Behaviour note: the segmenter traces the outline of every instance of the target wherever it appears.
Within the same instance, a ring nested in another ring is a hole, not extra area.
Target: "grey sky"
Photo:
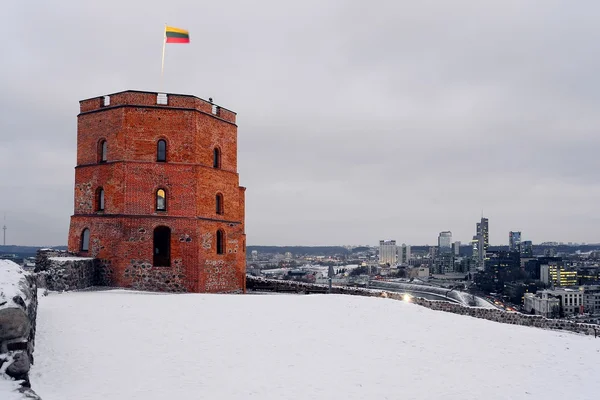
[[[493,244],[507,243],[509,230],[523,230],[523,240],[600,242],[600,79],[600,3],[596,1],[511,0],[343,1],[157,1],[153,0],[84,2],[38,0],[3,4],[0,34],[4,38],[0,69],[0,212],[8,212],[8,244],[47,245],[66,244],[69,220],[72,210],[78,100],[127,89],[159,91],[163,23],[190,30],[191,45],[167,45],[164,91],[198,95],[238,112],[240,184],[247,186],[246,223],[249,244],[374,244],[385,237],[412,244],[435,244],[438,232],[451,229],[455,240],[469,241],[482,209],[490,220],[490,239]]]

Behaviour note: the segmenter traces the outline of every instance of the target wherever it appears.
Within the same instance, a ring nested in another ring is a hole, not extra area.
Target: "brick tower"
[[[187,292],[245,292],[245,235],[244,230],[245,188],[239,186],[239,176],[237,172],[237,129],[235,113],[194,96],[133,91],[126,91],[80,101],[77,136],[77,164],[75,172],[74,214],[71,218],[68,246],[70,251],[98,259],[100,284],[148,290]]]

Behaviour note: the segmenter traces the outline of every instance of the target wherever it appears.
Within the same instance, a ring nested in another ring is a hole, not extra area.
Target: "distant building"
[[[388,264],[392,265],[396,264],[397,258],[397,248],[395,240],[380,240],[379,249],[379,264]]]
[[[257,250],[253,250],[251,253],[251,257],[253,261],[257,261],[258,259],[258,252]]]
[[[489,258],[486,260],[485,269],[487,271],[495,271],[494,275],[497,277],[504,276],[506,281],[512,281],[516,276],[518,271],[520,271],[520,255],[518,252],[496,251],[489,251],[488,254]]]
[[[539,292],[542,296],[545,294],[551,295],[559,298],[562,312],[565,316],[571,315],[575,315],[583,313],[584,306],[583,301],[583,291],[572,289],[568,289],[560,288],[562,289],[547,290],[543,290]]]
[[[560,312],[560,299],[547,293],[538,292],[537,294],[529,293],[524,293],[524,307],[525,311],[532,314],[541,315],[548,318],[551,317],[558,317]]]
[[[476,223],[476,234],[473,238],[472,242],[476,240],[477,248],[475,252],[475,248],[473,254],[477,254],[478,264],[479,262],[478,269],[485,269],[486,254],[489,248],[489,222],[487,218],[482,217],[480,222]]]
[[[521,252],[521,232],[519,231],[510,231],[509,234],[509,251],[516,251]]]
[[[584,286],[583,296],[583,300],[584,312],[597,315],[600,315],[600,286]]]
[[[438,244],[439,252],[442,253],[449,253],[451,252],[452,240],[452,235],[451,231],[444,231],[439,233],[438,240]]]
[[[290,252],[285,252],[284,254],[284,258],[286,261],[290,261],[292,258],[292,253]]]
[[[455,272],[454,258],[454,254],[451,252],[445,252],[439,254],[436,260],[436,272],[440,274],[446,274]]]
[[[544,256],[549,257],[554,257],[556,254],[556,249],[554,248],[544,249]]]
[[[399,261],[403,264],[409,264],[409,260],[411,259],[411,246],[403,243],[400,249],[400,254]]]
[[[452,244],[452,251],[455,256],[459,256],[460,254],[460,250],[461,242],[459,241],[457,241]]]
[[[481,217],[481,222],[477,223],[477,235],[481,237],[483,241],[483,249],[484,251],[488,251],[489,247],[489,220],[486,218]]]
[[[408,277],[411,278],[428,278],[430,274],[430,271],[428,267],[427,267],[419,266],[421,267],[410,268],[408,271]]]
[[[521,244],[521,256],[525,258],[529,258],[533,257],[532,241],[523,241]]]
[[[548,262],[550,263],[540,265],[540,280],[546,284],[559,287],[571,286],[575,286],[578,284],[577,271],[568,269],[561,265],[563,263],[557,262]]]
[[[471,241],[472,253],[472,258],[473,262],[469,265],[471,265],[471,272],[475,272],[478,268],[484,269],[481,265],[481,260],[479,255],[480,249],[480,245],[481,241],[479,236],[475,235]]]

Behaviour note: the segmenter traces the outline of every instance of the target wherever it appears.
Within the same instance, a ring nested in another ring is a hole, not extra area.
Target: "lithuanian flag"
[[[190,43],[189,32],[186,30],[169,26],[166,26],[165,33],[166,43]]]

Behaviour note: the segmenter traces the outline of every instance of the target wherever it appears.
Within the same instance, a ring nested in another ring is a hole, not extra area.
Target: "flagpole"
[[[166,48],[166,29],[167,25],[165,22],[165,26],[163,34],[163,43],[162,54],[161,71],[161,75],[160,90],[162,93],[163,89],[163,84],[164,78],[163,80],[164,70],[165,48]]]

